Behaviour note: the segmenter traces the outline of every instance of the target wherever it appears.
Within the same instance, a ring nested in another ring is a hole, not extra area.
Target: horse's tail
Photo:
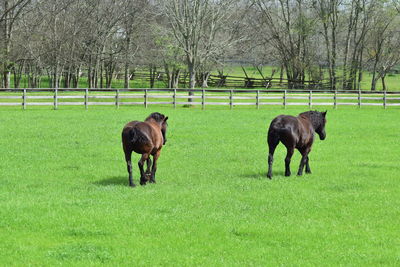
[[[138,131],[134,126],[130,132],[129,131],[130,137],[129,135],[130,139],[129,137],[131,143],[135,143],[137,141],[138,137]]]
[[[280,127],[278,127],[272,123],[271,122],[268,132],[268,141],[269,143],[273,140],[271,139],[279,139],[280,131]]]

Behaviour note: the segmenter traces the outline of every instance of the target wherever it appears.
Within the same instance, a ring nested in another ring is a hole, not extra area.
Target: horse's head
[[[167,140],[166,136],[167,128],[168,124],[167,123],[168,117],[160,113],[156,112],[150,114],[146,121],[150,119],[151,119],[157,122],[160,126],[161,131],[163,138],[163,144],[164,146]]]
[[[165,118],[162,123],[161,126],[161,130],[163,137],[163,144],[164,146],[167,140],[166,135],[168,124],[167,122],[168,118],[169,117],[165,117]]]
[[[320,138],[320,140],[324,140],[326,137],[325,125],[327,121],[326,122],[326,117],[327,111],[323,112],[317,112],[318,114],[318,125],[315,130],[319,136]]]

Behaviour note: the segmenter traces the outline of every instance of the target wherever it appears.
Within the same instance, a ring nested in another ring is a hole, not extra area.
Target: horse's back
[[[269,131],[276,129],[277,130],[282,130],[290,128],[292,128],[298,124],[298,121],[296,117],[289,115],[279,115],[272,120],[270,124]]]

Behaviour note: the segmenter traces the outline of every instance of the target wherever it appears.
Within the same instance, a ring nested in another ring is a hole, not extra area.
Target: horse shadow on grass
[[[127,179],[126,176],[114,176],[112,177],[106,178],[102,180],[95,181],[94,184],[97,185],[106,186],[115,185],[113,186],[120,185],[128,185]]]
[[[266,172],[253,172],[251,173],[246,173],[241,175],[241,177],[249,179],[261,179],[271,180],[269,179],[268,179],[267,174]],[[284,175],[284,171],[276,171],[274,174],[273,178],[276,177],[285,177]]]

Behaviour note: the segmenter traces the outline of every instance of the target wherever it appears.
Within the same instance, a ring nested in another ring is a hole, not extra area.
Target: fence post
[[[312,106],[312,92],[310,89],[309,94],[309,107],[311,110]]]
[[[233,91],[231,88],[230,93],[230,98],[229,96],[230,102],[230,109],[234,108],[233,107]]]
[[[85,91],[85,108],[87,111],[88,107],[88,88],[86,88]]]
[[[386,109],[386,90],[384,90],[383,103],[384,109]]]
[[[203,89],[202,92],[202,108],[204,111],[206,103],[205,102],[205,89]]]
[[[23,97],[22,95],[23,104],[22,102],[23,110],[27,109],[26,108],[26,89],[23,89]]]
[[[176,107],[176,88],[174,88],[173,99],[174,110]]]
[[[116,107],[119,108],[119,89],[116,89]]]
[[[361,106],[361,91],[359,88],[358,93],[358,105],[360,109]]]
[[[284,90],[283,101],[284,108],[286,109],[286,100],[287,96],[286,93],[287,95],[287,90]]]
[[[335,88],[334,95],[334,107],[336,110],[337,106],[337,91]]]
[[[258,110],[259,108],[259,90],[257,90],[256,95],[256,106]]]
[[[147,96],[148,98],[147,93],[147,89],[145,89],[144,100],[144,105],[146,109],[148,105],[147,102]]]
[[[54,91],[54,109],[57,110],[58,108],[58,98],[57,100],[58,94],[58,88],[56,87]]]

